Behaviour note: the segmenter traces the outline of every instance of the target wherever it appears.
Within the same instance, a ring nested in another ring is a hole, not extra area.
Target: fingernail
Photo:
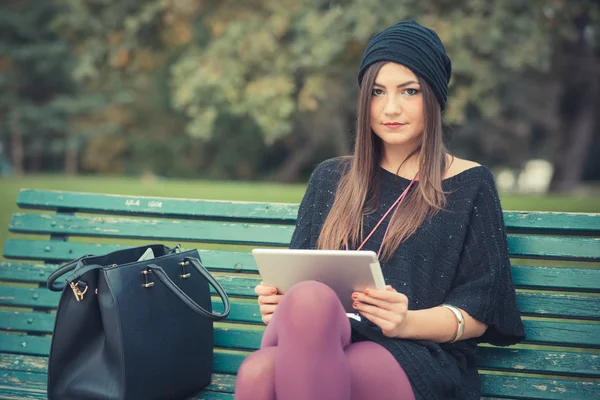
[[[270,293],[272,294],[276,294],[277,292],[277,290],[273,288],[274,289],[271,289]]]
[[[352,298],[353,300],[357,300],[358,296],[358,294],[354,293],[352,296]]]
[[[369,290],[367,289],[365,289],[364,292],[365,295],[369,295]]]
[[[357,308],[358,306],[358,301],[357,303],[356,301],[352,304],[353,308]]]

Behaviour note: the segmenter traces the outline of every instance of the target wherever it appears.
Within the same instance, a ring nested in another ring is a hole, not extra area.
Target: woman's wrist
[[[397,330],[395,337],[400,339],[429,340],[440,343],[449,342],[453,339],[456,333],[457,327],[456,317],[448,309],[441,307],[435,307],[430,309],[420,310],[408,310],[406,314],[403,322]]]

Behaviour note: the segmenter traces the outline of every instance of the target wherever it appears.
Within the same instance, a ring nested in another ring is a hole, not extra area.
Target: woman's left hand
[[[388,337],[401,337],[406,324],[406,319],[408,308],[408,298],[403,294],[398,292],[388,285],[385,290],[368,289],[363,292],[354,292],[352,296],[354,301],[353,306],[363,316],[381,328],[383,334]]]

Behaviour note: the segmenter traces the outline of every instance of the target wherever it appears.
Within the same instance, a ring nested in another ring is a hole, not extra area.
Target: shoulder
[[[454,157],[449,157],[449,164],[444,178],[446,185],[457,197],[465,197],[470,198],[472,202],[476,201],[490,201],[499,206],[499,197],[493,173],[488,167],[475,162]]]
[[[338,157],[325,160],[318,164],[313,171],[311,177],[310,181],[335,181],[336,184],[339,181],[340,177],[344,175],[351,165],[352,161],[352,157],[345,156],[343,157]]]
[[[476,162],[451,156],[448,156],[448,166],[445,174],[444,179],[447,179],[456,176],[472,169],[476,169],[483,166]]]

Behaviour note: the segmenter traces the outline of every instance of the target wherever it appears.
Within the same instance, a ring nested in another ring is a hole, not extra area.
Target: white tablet
[[[377,255],[373,251],[317,250],[275,249],[254,249],[252,253],[256,261],[261,278],[265,285],[276,287],[279,293],[283,294],[295,284],[303,281],[312,280],[321,282],[332,288],[338,296],[348,314],[356,311],[352,307],[353,301],[351,297],[353,292],[362,291],[368,288],[385,289],[385,283]]]

